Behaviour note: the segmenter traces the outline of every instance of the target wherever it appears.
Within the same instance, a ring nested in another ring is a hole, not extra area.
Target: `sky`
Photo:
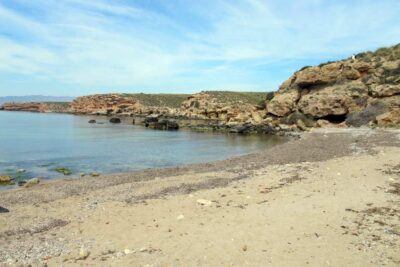
[[[38,94],[60,96],[76,96],[95,93],[122,92],[167,93],[191,93],[203,90],[265,91],[273,91],[295,71],[304,66],[350,57],[351,54],[400,43],[400,0],[196,0],[4,0],[0,0],[0,96]]]

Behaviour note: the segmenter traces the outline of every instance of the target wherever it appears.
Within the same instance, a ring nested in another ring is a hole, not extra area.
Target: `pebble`
[[[212,201],[204,199],[198,199],[197,202],[199,205],[206,206],[210,206],[212,205]]]
[[[93,177],[97,177],[101,175],[100,174],[95,172],[93,172],[89,174]]]
[[[9,211],[9,209],[5,208],[0,206],[0,213],[8,213]]]
[[[126,255],[133,253],[131,252],[134,252],[129,249],[125,249],[124,252]]]
[[[80,260],[85,260],[90,254],[90,253],[87,249],[81,248],[79,252],[79,258],[76,259]]]
[[[182,214],[178,216],[177,219],[178,220],[183,220],[184,218],[184,214],[183,216]]]

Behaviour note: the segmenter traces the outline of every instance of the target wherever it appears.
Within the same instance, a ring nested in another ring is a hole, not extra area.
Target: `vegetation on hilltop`
[[[187,99],[190,95],[188,94],[151,94],[139,93],[135,93],[133,94],[122,94],[123,96],[128,97],[134,98],[134,99],[139,101],[142,104],[146,106],[160,106],[174,108],[178,108],[180,107],[182,102]]]
[[[244,92],[222,91],[203,91],[203,93],[206,93],[217,99],[219,102],[226,103],[237,103],[240,101],[244,103],[246,103],[254,105],[259,105],[260,103],[265,101],[267,93],[265,92]]]
[[[44,101],[46,102],[42,102],[42,103],[50,105],[56,105],[62,107],[66,107],[66,108],[70,106],[71,102],[56,102]]]
[[[133,94],[121,94],[124,96],[133,98],[137,100],[141,103],[146,106],[161,106],[173,108],[179,108],[183,102],[192,94],[155,94],[135,93]],[[217,98],[218,102],[230,104],[231,103],[236,103],[240,102],[247,103],[254,105],[257,105],[264,101],[266,97],[266,92],[244,92],[222,91],[202,91],[202,93],[209,94],[213,98]]]
[[[384,58],[392,61],[400,59],[400,42],[399,44],[389,47],[382,47],[373,52],[369,51],[357,54],[356,57],[365,61],[369,62],[374,58],[378,59]]]

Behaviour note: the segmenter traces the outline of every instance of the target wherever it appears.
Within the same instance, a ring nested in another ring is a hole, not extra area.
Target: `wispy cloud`
[[[274,89],[292,71],[304,64],[313,64],[321,61],[343,57],[355,52],[400,42],[400,22],[397,17],[400,12],[400,2],[396,0],[373,1],[369,0],[335,1],[320,0],[278,1],[251,0],[229,1],[218,0],[188,1],[146,1],[140,4],[135,1],[71,0],[56,1],[44,0],[0,0],[0,94],[7,94],[18,89],[22,94],[46,91],[47,94],[68,94],[68,88],[74,87],[82,94],[92,91],[121,90],[139,91],[152,90],[160,91],[169,89],[193,91],[201,89]],[[23,84],[15,84],[16,77],[24,80]]]

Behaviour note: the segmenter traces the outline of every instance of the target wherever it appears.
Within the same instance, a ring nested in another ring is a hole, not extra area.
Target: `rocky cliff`
[[[389,48],[381,48],[374,52],[361,53],[351,58],[335,62],[331,62],[312,67],[306,67],[298,71],[282,84],[271,100],[267,102],[266,107],[269,114],[285,119],[293,114],[315,121],[320,120],[319,126],[328,122],[339,123],[345,123],[350,126],[372,125],[376,124],[387,126],[400,124],[400,44]]]
[[[138,100],[141,98],[130,94],[99,94],[95,95],[90,95],[76,98],[71,104],[71,109],[73,113],[82,114],[109,115],[138,115],[161,114],[171,115],[172,116],[177,114],[177,109],[166,105],[161,102],[156,102],[154,106],[149,105],[150,101],[148,99],[151,95],[146,94],[146,99],[142,101]],[[158,99],[156,94],[153,99]]]
[[[374,52],[361,53],[351,58],[335,62],[330,62],[312,67],[306,67],[296,72],[282,84],[277,92],[268,94],[264,93],[217,91],[207,91],[192,95],[178,94],[102,94],[79,97],[70,104],[43,103],[5,104],[1,109],[10,110],[20,110],[42,112],[67,112],[81,114],[116,115],[147,115],[152,114],[170,117],[208,120],[226,125],[249,124],[265,127],[276,130],[287,129],[291,130],[299,129],[304,130],[309,127],[340,127],[369,125],[370,126],[400,126],[400,44],[389,48],[381,48]]]
[[[265,107],[254,104],[259,103],[264,101],[264,93],[258,93],[218,92],[203,92],[192,95],[172,95],[124,94],[103,94],[80,97],[74,100],[71,105],[71,109],[74,113],[83,114],[114,115],[140,115],[159,114],[171,117],[182,117],[192,119],[206,119],[227,122],[239,122],[260,123],[266,115]]]
[[[134,99],[129,97],[125,97],[120,94],[98,94],[96,95],[92,95],[80,97],[76,98],[71,104],[71,108],[74,113],[83,114],[96,114],[100,115],[128,113],[134,112],[140,109],[142,105],[138,101]]]
[[[254,124],[261,123],[266,116],[266,112],[263,106],[254,105],[254,103],[251,103],[244,98],[236,101],[226,99],[224,100],[210,93],[205,92],[203,93],[196,94],[189,96],[187,100],[183,102],[179,111],[179,115],[190,118],[194,118],[216,120],[228,123],[252,123]]]

